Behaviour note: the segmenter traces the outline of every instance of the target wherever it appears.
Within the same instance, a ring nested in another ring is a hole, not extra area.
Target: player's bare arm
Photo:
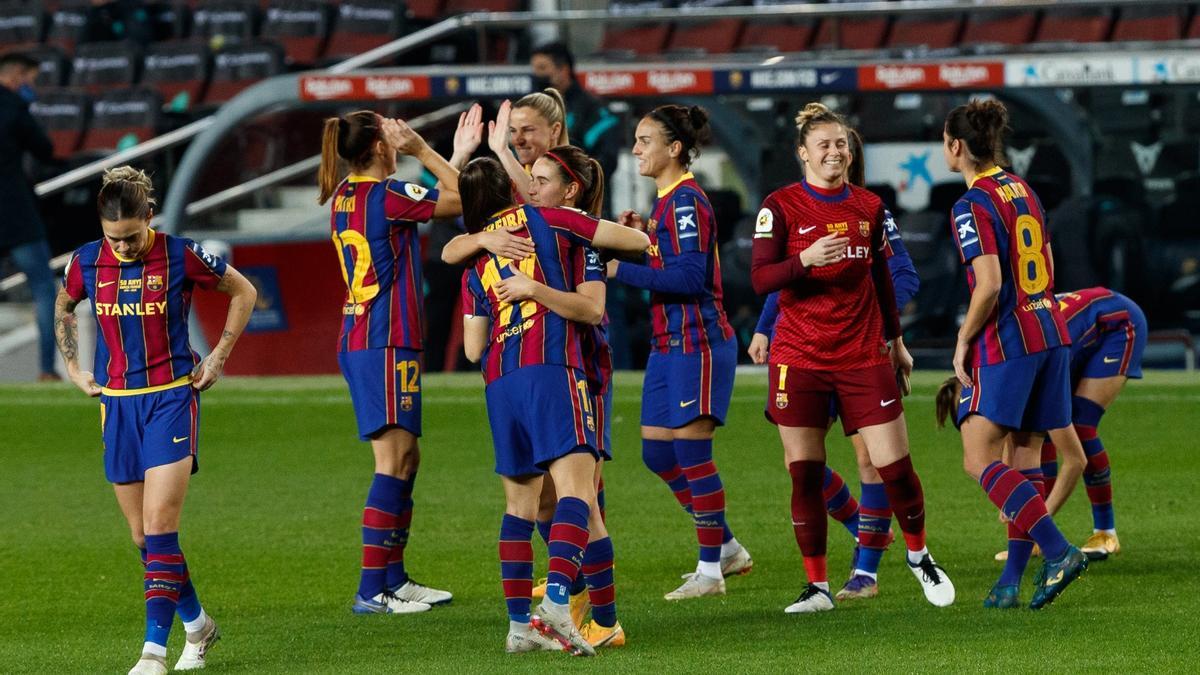
[[[461,113],[453,140],[453,152],[449,162],[457,171],[463,169],[477,148],[482,143],[484,127],[482,119],[482,107],[476,102],[467,112]],[[443,187],[440,181],[437,186],[439,190]]]
[[[645,251],[650,245],[649,237],[643,232],[631,227],[627,227],[612,221],[601,219],[598,224],[596,231],[591,243],[593,247],[625,254],[639,254]]]
[[[396,148],[398,152],[411,156],[416,159],[437,178],[439,189],[439,197],[434,212],[434,217],[444,217],[460,215],[462,211],[461,200],[458,190],[458,170],[454,166],[428,145],[424,138],[402,120],[384,120],[382,128],[389,144]]]
[[[448,264],[464,264],[484,250],[501,257],[519,261],[533,254],[535,248],[531,238],[517,236],[505,228],[471,234],[461,234],[452,239],[443,249],[441,256],[442,261]]]
[[[463,323],[464,329],[463,338],[464,352],[468,360],[473,363],[479,362],[487,345],[490,326],[490,317],[480,316],[464,315]]]
[[[591,281],[580,283],[575,292],[567,292],[552,288],[529,277],[510,265],[513,275],[502,280],[493,286],[498,298],[503,302],[514,303],[526,300],[532,300],[547,307],[551,311],[569,320],[592,325],[599,325],[603,318],[605,309],[606,283],[598,281]]]
[[[66,365],[68,377],[77,387],[90,396],[99,396],[102,390],[96,383],[92,372],[81,370],[78,360],[78,330],[77,319],[73,312],[79,303],[67,293],[65,289],[60,289],[56,300],[54,322],[56,343]]]
[[[959,330],[953,362],[956,375],[963,386],[972,386],[972,381],[966,370],[966,358],[971,342],[983,328],[996,305],[1001,288],[1001,274],[998,256],[990,253],[973,258],[972,263],[976,283],[972,292],[967,313],[963,323]]]
[[[231,297],[227,315],[227,319],[220,339],[211,352],[193,371],[193,387],[199,391],[207,390],[222,376],[224,364],[248,322],[257,299],[257,292],[253,285],[244,276],[231,266],[227,266],[217,290]]]

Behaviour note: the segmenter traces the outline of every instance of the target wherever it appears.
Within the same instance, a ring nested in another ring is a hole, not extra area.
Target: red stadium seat
[[[34,84],[39,87],[58,87],[65,84],[69,70],[69,62],[61,49],[49,46],[40,46],[36,48],[25,50],[24,53],[39,62],[39,71]]]
[[[264,42],[252,42],[221,50],[215,54],[212,78],[205,99],[205,103],[219,103],[227,101],[247,87],[265,78],[282,73],[284,57],[282,48],[276,44]]]
[[[26,49],[40,43],[46,27],[46,17],[39,3],[11,4],[0,6],[0,44],[4,45],[3,51]]]
[[[636,56],[652,55],[661,53],[669,38],[671,27],[667,22],[649,25],[627,27],[621,26],[615,26],[607,28],[604,34],[600,48],[601,52],[605,54],[623,56],[631,55]]]
[[[744,27],[744,22],[737,19],[721,19],[712,22],[700,23],[681,23],[676,26],[666,46],[667,51],[696,51],[712,54],[728,53],[735,50]]]
[[[917,16],[900,16],[894,22],[886,46],[892,48],[908,48],[923,47],[929,49],[946,49],[957,45],[963,24],[963,15],[943,15]]]
[[[509,12],[522,10],[524,3],[520,0],[446,0],[444,15],[460,14],[472,12]]]
[[[115,88],[126,88],[136,83],[141,61],[140,49],[130,42],[100,42],[78,45],[72,64],[70,86],[83,88],[90,93],[97,94]]]
[[[256,34],[259,12],[258,4],[241,0],[218,0],[210,2],[204,2],[197,5],[193,14],[192,37],[207,41],[214,49],[251,40]]]
[[[85,36],[88,22],[88,7],[84,5],[73,5],[61,5],[51,15],[46,37],[46,43],[60,48],[69,53],[73,51],[76,44]]]
[[[1014,12],[1012,13],[988,13],[968,16],[960,43],[965,47],[989,44],[1020,45],[1027,43],[1033,38],[1037,16],[1032,12]]]
[[[410,18],[423,21],[431,21],[441,17],[445,0],[410,0],[406,3],[407,9],[407,16]]]
[[[87,129],[87,125],[91,110],[91,100],[89,96],[79,91],[45,89],[38,92],[38,99],[30,105],[29,110],[46,131],[53,144],[55,157],[67,158],[79,149]]]
[[[370,50],[395,39],[402,34],[404,21],[402,7],[393,0],[343,0],[339,5],[337,18],[326,51],[326,58],[341,60]]]
[[[1034,37],[1034,42],[1076,42],[1080,43],[1101,42],[1107,39],[1112,21],[1112,10],[1047,10]]]
[[[1185,15],[1182,8],[1160,7],[1127,7],[1121,9],[1119,17],[1114,26],[1111,41],[1154,41],[1179,40],[1183,32]]]
[[[203,100],[211,69],[211,55],[206,45],[200,43],[168,42],[149,46],[144,60],[142,82],[145,86],[154,88],[173,110],[185,110]]]
[[[127,89],[107,92],[93,100],[91,125],[82,145],[82,151],[109,151],[122,149],[150,139],[157,133],[161,116],[162,100],[156,91],[148,89]]]
[[[885,16],[860,19],[826,19],[822,21],[813,47],[823,49],[869,50],[882,48],[888,29],[888,20]]]
[[[314,65],[323,53],[330,31],[332,7],[327,3],[320,0],[273,0],[266,11],[262,32],[263,37],[275,41],[284,47],[286,61],[291,64]]]
[[[797,20],[766,24],[748,23],[742,34],[738,48],[739,51],[759,51],[800,52],[808,48],[815,34],[816,21],[811,20]]]
[[[1189,39],[1200,39],[1200,11],[1198,11],[1192,18],[1186,37]]]

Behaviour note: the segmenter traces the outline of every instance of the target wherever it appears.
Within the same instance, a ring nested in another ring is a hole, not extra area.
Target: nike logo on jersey
[[[972,396],[967,396],[959,399],[959,403],[961,404],[966,402],[970,400]]]
[[[179,443],[185,441],[189,438],[189,436],[186,436],[182,437],[173,437],[173,442],[175,443]]]
[[[692,400],[684,402],[680,401],[680,407],[683,408],[687,407],[695,403],[697,399],[692,399]]]
[[[816,229],[816,226],[810,226],[806,228],[802,228],[804,227],[798,229],[798,233],[802,235],[812,231],[812,230]]]
[[[881,401],[880,403],[881,407],[886,407],[895,402],[897,400],[895,399],[891,399],[886,401],[882,400]]]
[[[104,288],[118,282],[114,281],[109,281],[107,282],[98,282],[97,285],[98,288]]]
[[[1114,358],[1104,357],[1103,361],[1107,364],[1116,363],[1121,360],[1118,358]]]

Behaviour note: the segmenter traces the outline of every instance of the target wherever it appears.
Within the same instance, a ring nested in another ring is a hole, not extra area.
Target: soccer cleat
[[[128,675],[166,675],[168,671],[166,664],[165,657],[161,657],[150,654],[143,653],[138,661],[128,673]]]
[[[722,556],[720,560],[721,572],[724,577],[737,576],[748,574],[752,569],[754,564],[750,555],[744,546],[739,545],[738,549],[733,553],[728,556]]]
[[[851,599],[863,599],[876,597],[878,594],[878,584],[876,580],[869,576],[864,574],[854,574],[837,593],[835,597],[839,601]]]
[[[505,649],[506,653],[512,654],[539,651],[562,651],[563,647],[556,640],[546,637],[531,626],[527,624],[522,630],[510,630],[506,638]]]
[[[939,607],[944,607],[953,604],[955,597],[955,589],[944,569],[936,563],[930,554],[926,553],[916,565],[906,560],[910,569],[921,585],[927,600],[932,604]]]
[[[983,602],[983,608],[989,608],[1002,609],[1017,608],[1019,605],[1019,586],[1015,584],[1009,585],[1000,585],[998,582],[991,590]]]
[[[834,610],[833,600],[827,591],[810,582],[795,602],[784,609],[785,613],[811,613]]]
[[[531,596],[531,600],[540,600],[545,597],[546,590],[548,582],[547,578],[540,578],[532,589]]]
[[[1097,561],[1106,559],[1110,556],[1120,552],[1120,544],[1116,534],[1099,531],[1093,533],[1086,541],[1081,549],[1082,553],[1091,560]]]
[[[1046,561],[1038,575],[1032,600],[1030,604],[1031,609],[1040,609],[1050,604],[1064,591],[1067,586],[1081,575],[1088,567],[1088,558],[1077,548],[1071,545],[1060,561]]]
[[[221,634],[219,628],[211,616],[206,616],[206,621],[204,626],[198,633],[194,642],[192,633],[188,635],[181,655],[174,667],[174,670],[184,670],[203,669],[206,664],[206,655],[210,647],[221,638]]]
[[[999,562],[1006,562],[1008,558],[1008,552],[1006,548],[995,554],[994,559]],[[1040,557],[1041,553],[1040,549],[1035,543],[1031,553],[1031,557]]]
[[[397,598],[408,601],[422,603],[432,606],[436,606],[450,603],[453,597],[450,592],[431,588],[423,585],[410,578],[405,583],[390,589],[391,593]]]
[[[389,591],[377,595],[369,599],[357,594],[355,596],[352,607],[352,612],[356,614],[386,614],[393,613],[402,614],[417,613],[427,611],[432,608],[428,603],[406,600],[397,597]]]
[[[586,590],[570,595],[569,606],[573,623],[578,627],[582,628],[585,622],[587,615],[591,608],[590,597],[588,591]]]
[[[626,636],[618,621],[613,627],[604,627],[592,620],[583,625],[580,629],[581,634],[595,649],[620,647],[626,645]]]
[[[591,644],[583,638],[573,621],[568,607],[564,605],[558,605],[545,598],[539,605],[536,612],[531,620],[531,625],[544,636],[555,640],[574,656],[595,656],[595,651]]]
[[[724,579],[716,579],[697,572],[684,576],[685,580],[680,587],[664,595],[664,599],[672,601],[715,595],[724,595],[726,590]]]

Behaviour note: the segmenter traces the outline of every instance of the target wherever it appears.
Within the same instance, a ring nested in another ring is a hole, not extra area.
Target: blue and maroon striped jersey
[[[504,228],[534,240],[535,253],[519,262],[485,252],[476,257],[463,276],[464,314],[491,318],[490,339],[482,359],[484,382],[489,383],[523,366],[553,364],[584,370],[585,366],[582,345],[582,333],[592,328],[563,318],[530,299],[515,305],[499,301],[492,286],[499,281],[512,275],[510,264],[536,281],[560,291],[573,292],[582,278],[577,250],[587,246],[594,237],[599,221],[579,211],[566,208],[539,208],[521,204],[499,212],[489,220],[484,230]]]
[[[148,250],[141,258],[131,259],[119,257],[105,239],[93,241],[77,249],[68,264],[64,280],[65,291],[76,301],[90,299],[97,321],[99,338],[96,345],[94,375],[96,382],[109,393],[132,394],[186,382],[199,359],[189,344],[188,317],[193,290],[197,286],[207,289],[215,288],[225,273],[226,264],[191,240],[151,231]]]
[[[589,382],[594,388],[594,394],[603,395],[611,385],[613,371],[612,354],[607,338],[608,317],[606,312],[600,325],[582,327],[581,344],[584,362],[584,372]],[[581,273],[581,281],[596,281],[607,284],[607,269],[596,249],[585,247],[580,250],[577,266]]]
[[[711,205],[706,195],[689,172],[684,174],[677,183],[659,191],[647,229],[650,245],[647,253],[650,270],[664,270],[680,264],[687,255],[702,254],[705,258],[703,281],[698,293],[680,293],[651,288],[652,345],[659,352],[679,351],[690,353],[708,350],[712,344],[724,342],[734,335],[722,305],[722,287],[716,225]],[[621,280],[645,287],[628,276],[618,273]],[[627,262],[620,265],[628,271]]]
[[[331,234],[347,289],[338,348],[340,352],[389,347],[421,350],[423,343],[423,281],[417,224],[432,218],[439,193],[414,184],[392,179],[381,181],[371,177],[351,175],[339,185],[332,199]]]
[[[1022,179],[996,167],[975,177],[968,190],[952,208],[951,229],[963,263],[967,265],[968,284],[974,289],[975,275],[970,262],[980,255],[998,255],[1001,270],[1002,284],[996,307],[972,345],[968,357],[970,366],[986,366],[1070,343],[1067,327],[1053,295],[1053,273],[1044,213],[1036,195]]]
[[[1103,334],[1119,331],[1133,332],[1141,321],[1142,311],[1129,297],[1103,287],[1094,287],[1057,295],[1058,305],[1067,325],[1071,341],[1072,359],[1079,352],[1094,344]]]

